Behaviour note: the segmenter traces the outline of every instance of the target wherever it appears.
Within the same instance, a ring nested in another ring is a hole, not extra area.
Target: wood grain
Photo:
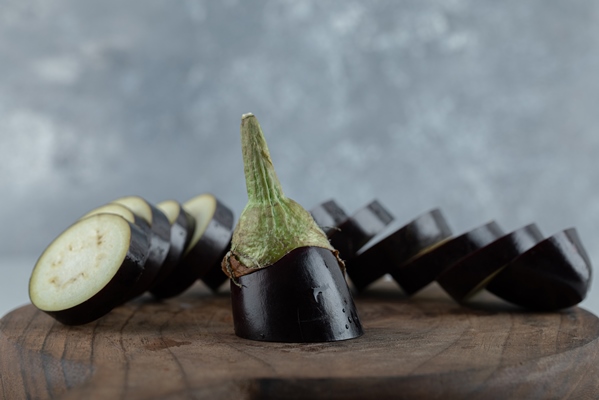
[[[145,297],[118,308],[97,322],[77,327],[63,326],[29,305],[13,311],[0,320],[0,393],[4,399],[259,399],[363,399],[514,399],[519,398],[568,399],[599,398],[598,367],[599,319],[583,309],[575,308],[556,313],[533,313],[514,309],[489,297],[480,297],[473,309],[459,306],[433,286],[412,299],[406,299],[395,286],[380,285],[355,298],[366,333],[362,338],[340,342],[312,344],[288,344],[248,341],[234,336],[228,293],[213,295],[203,286],[197,285],[183,296],[159,304]]]

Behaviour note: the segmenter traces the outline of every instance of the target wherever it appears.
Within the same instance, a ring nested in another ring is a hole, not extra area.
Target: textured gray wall
[[[205,191],[213,192],[238,213],[246,202],[238,131],[241,113],[254,112],[262,123],[278,173],[287,194],[308,208],[328,198],[336,198],[349,212],[377,197],[401,220],[406,221],[435,206],[442,207],[456,233],[495,219],[508,231],[536,221],[547,235],[575,225],[595,261],[599,264],[599,170],[595,165],[599,150],[599,1],[481,1],[467,0],[293,1],[53,0],[0,0],[0,199],[0,254],[38,256],[52,238],[89,209],[120,196],[136,193],[156,202],[169,198],[184,200]]]

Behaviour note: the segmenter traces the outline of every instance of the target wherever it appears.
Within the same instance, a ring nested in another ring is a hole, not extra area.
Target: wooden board
[[[258,399],[363,399],[569,399],[599,398],[598,355],[599,319],[581,308],[574,308],[557,313],[534,313],[517,310],[483,296],[472,309],[457,305],[435,288],[430,288],[415,298],[407,300],[396,287],[384,285],[355,298],[366,333],[362,338],[341,342],[313,344],[289,344],[248,341],[234,336],[228,293],[213,295],[199,285],[181,297],[160,303],[143,298],[116,309],[99,321],[80,327],[64,327],[29,305],[13,311],[0,320],[0,393],[4,399]]]

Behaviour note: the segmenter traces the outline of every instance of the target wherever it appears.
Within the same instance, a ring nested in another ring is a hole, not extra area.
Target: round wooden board
[[[212,295],[200,284],[181,297],[160,303],[145,297],[118,308],[97,322],[77,327],[65,327],[29,305],[7,314],[0,322],[0,393],[4,399],[246,399],[455,399],[599,399],[598,353],[599,319],[583,309],[575,308],[556,313],[534,313],[517,310],[488,297],[480,297],[472,309],[457,305],[436,288],[429,288],[415,298],[406,299],[396,287],[385,283],[355,298],[366,333],[360,338],[342,342],[311,344],[291,344],[248,341],[234,336],[228,293]]]

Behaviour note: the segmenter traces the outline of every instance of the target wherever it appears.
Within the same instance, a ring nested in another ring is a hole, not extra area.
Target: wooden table
[[[144,297],[119,308],[97,322],[77,327],[65,327],[29,305],[13,311],[0,320],[0,394],[6,399],[251,399],[426,399],[599,399],[598,358],[599,319],[583,309],[575,308],[556,313],[535,313],[518,310],[483,295],[472,308],[460,307],[433,286],[412,299],[406,299],[396,286],[386,283],[355,298],[366,333],[362,338],[341,342],[312,344],[267,343],[244,340],[234,336],[228,293],[212,294],[200,284],[181,297],[160,303]]]

